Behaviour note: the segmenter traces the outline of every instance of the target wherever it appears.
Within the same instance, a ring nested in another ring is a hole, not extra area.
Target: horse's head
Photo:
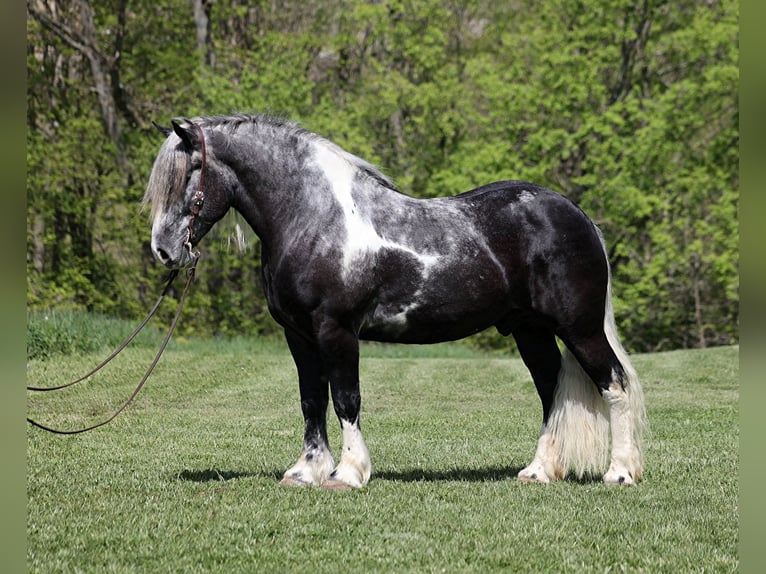
[[[192,249],[210,229],[229,209],[236,179],[231,169],[216,159],[211,149],[210,140],[199,123],[186,120],[180,123],[173,121],[170,129],[154,124],[167,138],[163,144],[155,161],[144,198],[144,204],[151,203],[152,232],[151,243],[152,251],[161,263],[171,268],[179,268],[189,263],[193,258]]]

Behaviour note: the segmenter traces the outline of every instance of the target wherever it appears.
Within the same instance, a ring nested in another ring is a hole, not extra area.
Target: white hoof
[[[320,450],[318,449],[308,453],[304,452],[294,466],[285,472],[279,484],[289,486],[320,486],[329,476],[334,465],[334,461],[332,456],[328,450]]]
[[[533,461],[530,465],[520,471],[517,476],[517,480],[520,482],[529,483],[550,483],[551,479],[546,472],[543,464],[537,461]]]
[[[368,484],[371,474],[371,467],[368,460],[359,464],[360,461],[353,461],[357,464],[350,464],[346,463],[342,460],[336,469],[330,474],[328,479],[322,485],[323,487],[331,490],[340,490],[347,489],[342,486],[343,484],[348,488],[362,488]]]
[[[626,468],[618,468],[612,465],[603,477],[603,482],[609,485],[632,486],[636,484],[636,482]]]
[[[286,473],[280,481],[279,484],[283,486],[298,487],[304,487],[315,486],[313,483],[307,482],[300,479],[295,476],[289,476]]]
[[[321,486],[323,489],[333,491],[343,491],[354,490],[362,487],[359,486],[353,486],[342,481],[330,478],[324,482]]]

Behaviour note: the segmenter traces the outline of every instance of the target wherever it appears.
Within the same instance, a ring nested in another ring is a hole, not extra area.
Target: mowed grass
[[[302,426],[295,369],[283,345],[247,341],[177,341],[173,342],[134,405],[111,425],[81,436],[61,437],[28,428],[28,568],[30,572],[637,572],[735,572],[738,568],[738,348],[723,348],[634,356],[646,393],[651,433],[646,442],[645,480],[636,488],[607,487],[595,479],[571,479],[548,485],[519,484],[514,476],[533,457],[541,414],[530,376],[519,359],[485,355],[452,346],[424,347],[365,346],[362,362],[363,428],[375,469],[369,486],[353,493],[279,487],[277,481],[300,453]],[[103,374],[75,389],[47,394],[29,394],[28,416],[72,429],[102,419],[129,394],[153,355],[149,349],[130,350]],[[89,354],[29,362],[28,384],[54,385],[89,370],[104,354]],[[341,443],[336,420],[330,412],[330,441],[336,454]]]

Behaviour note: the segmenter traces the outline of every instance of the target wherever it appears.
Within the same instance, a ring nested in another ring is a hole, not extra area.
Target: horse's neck
[[[283,137],[271,130],[260,130],[236,140],[238,145],[231,145],[226,160],[236,171],[242,186],[242,196],[236,199],[234,206],[243,216],[265,244],[283,243],[298,230],[304,235],[313,231],[324,233],[353,203],[351,195],[356,169],[341,149],[326,141],[313,139],[309,136]]]

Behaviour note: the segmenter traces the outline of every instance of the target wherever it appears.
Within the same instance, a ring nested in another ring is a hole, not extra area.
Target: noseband
[[[194,223],[204,204],[205,195],[203,190],[206,171],[207,156],[205,139],[203,131],[199,124],[194,124],[198,132],[201,146],[202,162],[199,181],[198,185],[198,189],[195,193],[193,200],[191,215],[188,228],[188,236],[185,245],[188,246],[190,253],[192,250],[192,244],[196,239],[196,235],[194,231]]]

